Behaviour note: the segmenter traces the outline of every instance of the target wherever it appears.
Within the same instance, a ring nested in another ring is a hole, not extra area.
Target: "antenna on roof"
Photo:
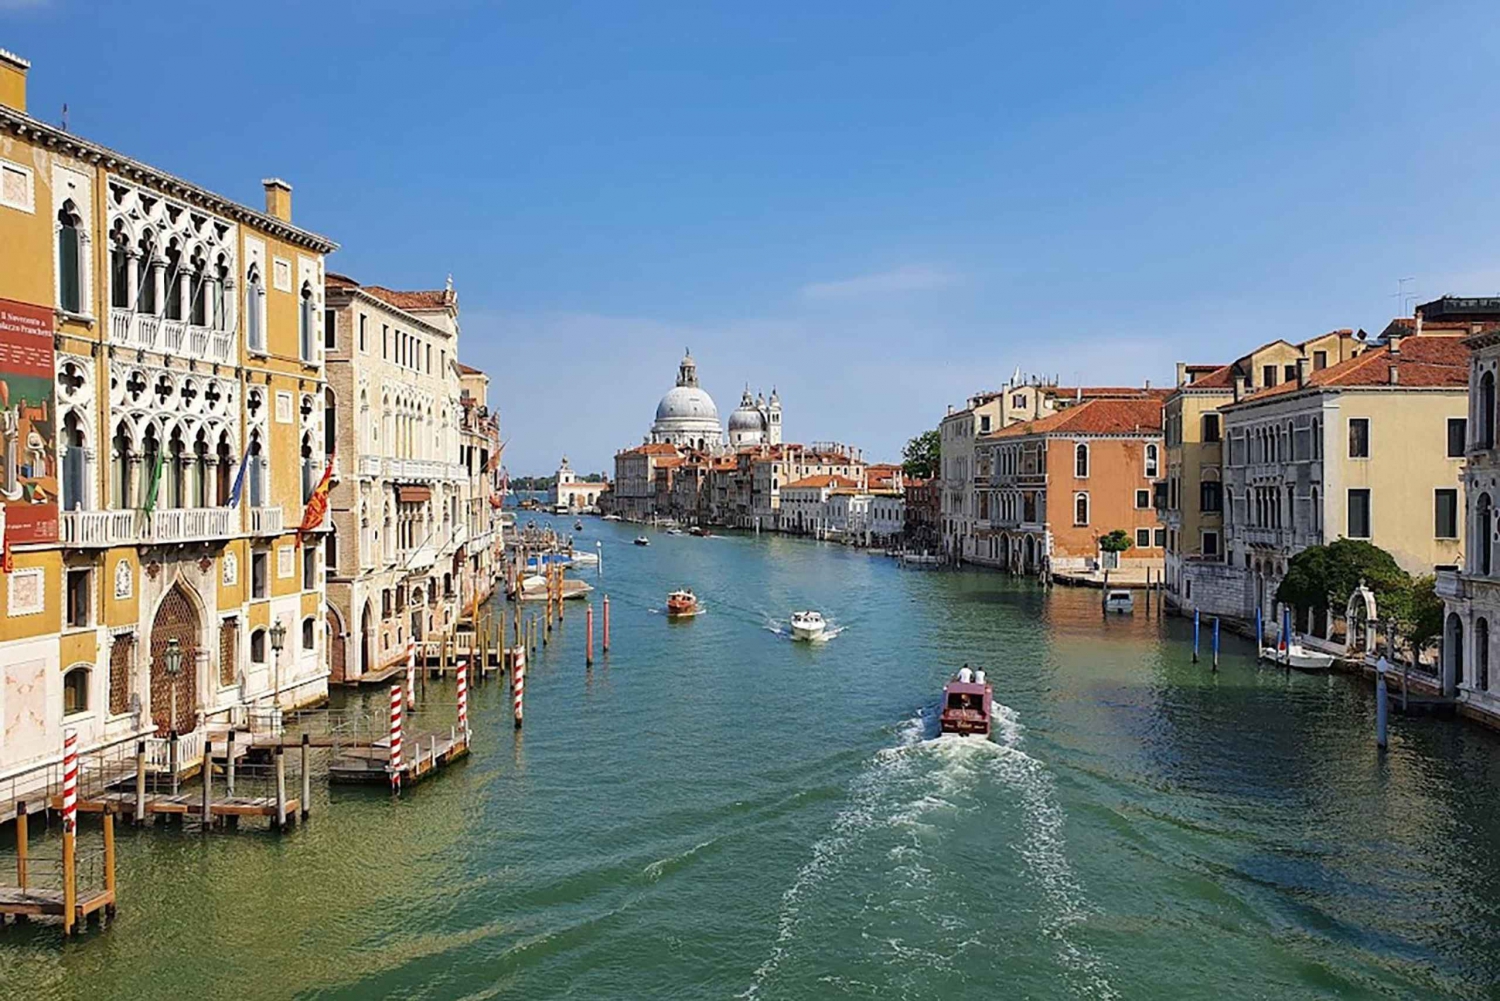
[[[1415,291],[1407,292],[1404,287],[1407,282],[1415,281],[1413,277],[1398,278],[1398,291],[1389,297],[1398,299],[1398,314],[1402,316],[1408,315],[1408,300],[1413,300],[1419,296]]]
[[[62,106],[61,130],[65,132],[68,131],[68,120],[69,108],[66,102]]]

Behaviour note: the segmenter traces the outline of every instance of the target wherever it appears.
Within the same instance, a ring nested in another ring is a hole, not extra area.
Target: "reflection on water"
[[[613,650],[584,667],[584,617],[575,601],[529,668],[525,731],[514,731],[506,689],[492,682],[473,689],[474,755],[394,800],[384,790],[315,788],[311,821],[283,838],[252,828],[202,837],[194,829],[121,830],[121,914],[116,926],[61,948],[51,929],[9,929],[0,940],[0,980],[14,997],[119,999],[189,993],[243,997],[934,998],[938,997],[1157,998],[1495,997],[1500,956],[1500,739],[1476,727],[1429,719],[1395,720],[1389,753],[1374,751],[1371,698],[1354,679],[1302,675],[1256,665],[1249,645],[1226,635],[1221,670],[1190,662],[1191,623],[1144,614],[1103,618],[1096,589],[1051,589],[985,572],[903,573],[885,559],[823,543],[735,534],[707,540],[653,533],[651,547],[633,547],[634,526],[589,521],[588,534],[603,541],[604,571],[580,574],[611,600]],[[936,736],[935,711],[942,682],[963,662],[986,667],[997,695],[994,741]],[[819,607],[840,629],[836,643],[788,643],[789,609]],[[679,624],[658,613],[668,589],[689,585],[713,613]],[[430,698],[451,701],[451,684],[431,682]]]

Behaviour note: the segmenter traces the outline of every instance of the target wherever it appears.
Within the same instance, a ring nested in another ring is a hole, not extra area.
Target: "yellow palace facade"
[[[0,49],[0,498],[6,554],[0,597],[0,779],[13,791],[60,757],[63,729],[77,729],[84,751],[147,740],[154,760],[163,761],[168,731],[181,733],[180,765],[191,768],[201,757],[202,735],[275,717],[277,709],[320,701],[327,693],[323,555],[326,524],[296,540],[306,498],[324,469],[333,429],[325,426],[323,259],[336,245],[291,223],[291,187],[276,179],[265,181],[266,210],[253,210],[27,115],[25,61]]]

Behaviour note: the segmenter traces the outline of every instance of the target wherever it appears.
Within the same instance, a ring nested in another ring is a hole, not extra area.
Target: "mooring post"
[[[592,602],[588,602],[586,609],[586,666],[592,666],[594,658],[594,614]]]
[[[102,816],[104,847],[104,874],[105,888],[110,898],[106,906],[106,916],[113,917],[116,911],[115,896],[116,887],[115,856],[114,807],[107,803]]]
[[[173,728],[169,735],[169,766],[171,773],[171,783],[172,795],[176,796],[179,791],[179,741],[177,732]]]
[[[1383,749],[1387,748],[1388,706],[1388,693],[1386,679],[1386,675],[1389,669],[1388,661],[1383,657],[1377,662],[1376,669],[1377,676],[1376,685],[1376,742],[1378,748]]]
[[[202,787],[201,803],[202,817],[202,831],[206,833],[211,825],[211,802],[212,772],[211,741],[205,736],[204,744],[203,759],[201,767]]]
[[[1217,615],[1213,619],[1212,649],[1213,655],[1213,671],[1216,672],[1219,666],[1220,644],[1220,620]]]
[[[602,625],[603,634],[602,637],[602,652],[608,653],[610,646],[610,603],[609,596],[605,594],[602,601],[603,620]]]
[[[301,817],[305,819],[310,814],[310,750],[310,737],[309,733],[303,733],[301,744],[301,793],[299,806]]]
[[[1107,602],[1109,590],[1109,569],[1105,568],[1103,575],[1103,580],[1101,592],[1101,613],[1103,617],[1107,618],[1108,614],[1108,604]]]
[[[134,812],[134,820],[137,825],[143,824],[146,816],[146,742],[142,740],[138,742],[136,761],[136,796]]]
[[[523,650],[521,655],[517,658],[513,668],[513,703],[514,725],[517,730],[521,729],[523,721],[524,684],[526,664],[525,654]]]
[[[275,748],[274,763],[276,786],[276,825],[278,832],[285,829],[287,816],[286,805],[286,794],[284,748],[279,742]]]
[[[28,816],[25,801],[18,801],[16,816],[16,842],[18,886],[24,893],[28,884]]]
[[[1152,572],[1151,567],[1146,567],[1146,582],[1145,591],[1146,611],[1148,618],[1151,613]]]
[[[1200,610],[1195,607],[1193,622],[1193,635],[1192,662],[1195,664],[1199,662],[1200,632]]]
[[[233,798],[235,794],[235,732],[232,727],[227,733],[226,748],[226,798]]]
[[[76,923],[76,905],[77,897],[76,874],[76,833],[68,828],[65,821],[62,848],[64,905],[63,924],[63,933],[65,938],[71,935]]]
[[[70,936],[75,926],[77,897],[76,874],[76,842],[77,786],[79,771],[76,730],[70,729],[64,731],[62,774],[62,820],[63,830],[62,853],[64,906],[63,923],[64,937]]]

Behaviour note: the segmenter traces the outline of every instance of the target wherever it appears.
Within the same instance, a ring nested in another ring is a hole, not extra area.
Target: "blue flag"
[[[243,457],[235,479],[232,485],[231,491],[227,506],[233,508],[239,505],[242,493],[247,465],[251,452],[247,449]]]

